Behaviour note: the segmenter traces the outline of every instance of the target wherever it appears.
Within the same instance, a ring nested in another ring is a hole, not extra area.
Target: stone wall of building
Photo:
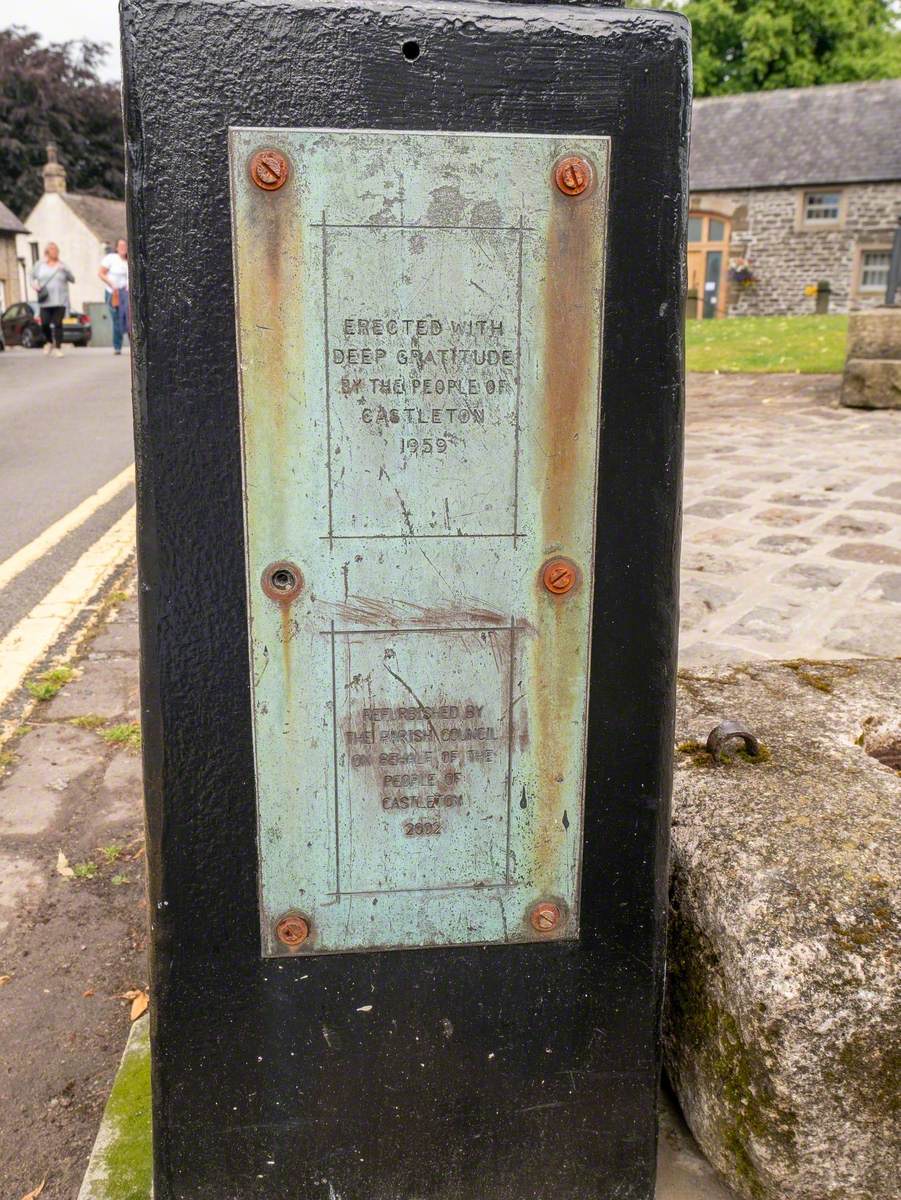
[[[859,294],[857,290],[861,249],[889,249],[901,210],[901,181],[888,183],[858,184],[825,190],[840,190],[844,196],[844,218],[839,226],[804,229],[799,222],[803,192],[814,189],[788,188],[759,189],[713,193],[692,193],[690,210],[720,213],[732,221],[730,264],[746,259],[758,282],[752,287],[730,287],[728,315],[797,315],[814,313],[816,297],[805,295],[805,288],[827,280],[831,287],[830,312],[848,312],[881,304],[883,293]]]

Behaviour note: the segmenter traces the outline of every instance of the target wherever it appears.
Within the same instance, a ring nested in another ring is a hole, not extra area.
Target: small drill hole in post
[[[419,43],[415,40],[409,40],[404,42],[401,49],[404,57],[407,61],[413,62],[420,56],[421,50]]]

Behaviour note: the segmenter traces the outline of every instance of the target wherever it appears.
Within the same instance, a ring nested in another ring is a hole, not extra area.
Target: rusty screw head
[[[577,583],[578,573],[575,565],[565,559],[553,559],[544,566],[542,573],[542,581],[546,589],[554,595],[563,595],[569,592]]]
[[[303,576],[298,567],[289,561],[280,560],[267,566],[262,575],[261,585],[266,595],[278,602],[289,602],[295,599],[303,589],[304,583]]]
[[[303,944],[309,936],[310,930],[309,921],[298,914],[287,914],[279,919],[275,926],[275,934],[279,941],[291,948],[296,948]]]
[[[268,148],[254,154],[250,161],[250,176],[255,185],[264,190],[274,191],[282,187],[287,180],[289,171],[287,159],[282,153],[274,149]]]
[[[582,194],[590,186],[593,176],[592,167],[588,160],[580,156],[572,155],[562,159],[556,164],[554,176],[556,185],[560,191],[569,196],[576,196]]]
[[[552,902],[541,902],[534,907],[530,914],[530,922],[535,931],[541,933],[552,932],[559,924],[561,917],[561,911],[558,905]]]

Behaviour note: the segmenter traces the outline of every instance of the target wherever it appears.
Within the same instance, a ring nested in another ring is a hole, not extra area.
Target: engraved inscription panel
[[[339,876],[341,894],[386,892],[399,888],[432,889],[505,884],[509,878],[507,781],[510,753],[507,712],[513,629],[473,629],[448,642],[443,663],[443,696],[431,683],[432,642],[441,631],[419,630],[394,633],[345,634],[337,639],[338,677],[382,678],[382,703],[357,703],[351,690],[346,691],[342,722],[346,741],[342,785],[348,798],[340,829],[345,850]],[[492,687],[472,687],[472,673],[479,673]],[[357,835],[370,842],[363,854],[354,853]],[[417,696],[437,696],[437,702],[420,705]],[[429,839],[442,838],[440,859]],[[505,660],[505,668],[495,669],[498,658]]]
[[[594,554],[608,145],[605,138],[237,129],[229,132],[242,417],[248,596],[258,817],[262,950],[269,956],[577,937]],[[256,188],[247,167],[252,155],[271,145],[287,156],[289,180],[275,192]],[[554,166],[572,152],[591,162],[592,187],[574,199],[554,186]],[[542,583],[542,566],[558,555],[576,564],[577,586],[555,596]],[[287,912],[304,916],[310,934],[300,946],[284,946],[274,931]],[[268,569],[283,563],[302,581],[282,599]],[[534,906],[544,903],[560,916],[551,928],[536,923]]]
[[[336,473],[333,483],[331,528],[336,537],[513,533],[516,513],[516,388],[518,361],[518,274],[523,233],[520,229],[370,228],[365,230],[323,227],[327,285],[330,382],[336,417],[334,452],[355,464],[352,472]],[[417,309],[409,314],[387,304],[374,311],[391,313],[383,317],[361,312],[360,296],[403,295],[414,277]],[[405,493],[432,492],[443,502],[437,510],[405,505]],[[361,509],[358,490],[361,476],[365,479],[369,503]]]

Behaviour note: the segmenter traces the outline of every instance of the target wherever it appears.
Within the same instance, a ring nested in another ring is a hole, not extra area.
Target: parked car
[[[0,315],[0,336],[8,347],[19,345],[25,348],[41,348],[47,339],[41,322],[39,306],[30,302],[21,302],[10,306]],[[85,314],[78,312],[70,312],[63,322],[63,341],[85,348],[89,343],[92,335],[91,319]]]

